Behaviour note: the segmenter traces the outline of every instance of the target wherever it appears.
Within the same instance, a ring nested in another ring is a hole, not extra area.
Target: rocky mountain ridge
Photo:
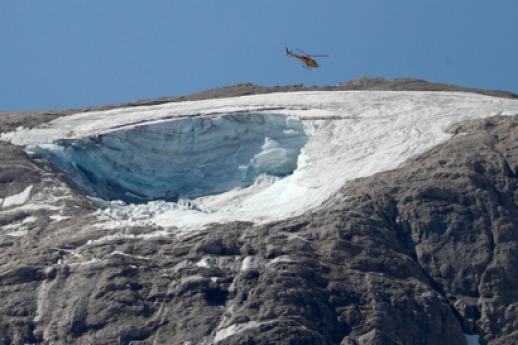
[[[0,214],[0,294],[0,344],[275,344],[466,344],[465,334],[480,335],[480,344],[509,344],[518,343],[518,264],[518,196],[517,192],[518,154],[516,142],[518,120],[517,116],[498,116],[459,124],[449,129],[458,136],[396,169],[353,181],[344,186],[343,195],[328,201],[319,211],[279,222],[257,226],[241,222],[218,224],[185,237],[159,236],[161,228],[128,228],[125,232],[95,227],[94,211],[99,207],[81,194],[69,179],[48,161],[5,142],[0,143],[0,198],[3,202]],[[389,81],[362,77],[334,88],[369,89],[451,90],[457,87],[404,79]],[[77,112],[69,110],[59,112],[3,114],[0,129],[4,132],[23,126],[30,127],[56,117]],[[288,90],[243,84],[190,96],[192,99]],[[515,94],[478,91],[516,99]],[[291,90],[306,88],[294,85]]]

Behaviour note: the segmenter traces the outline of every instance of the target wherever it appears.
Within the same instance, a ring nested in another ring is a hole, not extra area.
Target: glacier
[[[312,92],[280,93],[157,105],[78,114],[59,118],[36,128],[20,128],[13,132],[1,134],[2,139],[45,156],[61,167],[85,193],[102,205],[96,214],[102,228],[122,228],[141,225],[156,225],[165,229],[188,231],[216,222],[249,221],[256,223],[268,222],[302,214],[320,207],[324,202],[345,197],[339,191],[348,181],[398,167],[411,157],[454,137],[456,133],[446,133],[447,129],[456,122],[493,116],[518,114],[518,101],[457,92],[318,91]]]

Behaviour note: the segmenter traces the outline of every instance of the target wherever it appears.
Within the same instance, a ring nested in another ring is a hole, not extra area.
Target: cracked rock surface
[[[377,344],[466,344],[465,334],[479,334],[481,344],[518,344],[518,158],[518,117],[501,116],[456,124],[451,130],[457,137],[413,159],[400,168],[349,182],[338,197],[328,201],[318,212],[260,226],[242,222],[220,224],[180,237],[156,227],[127,228],[124,232],[98,227],[92,213],[99,207],[82,195],[66,176],[45,159],[3,142],[0,148],[0,344],[128,344],[139,345],[170,344],[322,344],[352,345]],[[410,85],[430,88],[432,84],[411,80],[389,81],[365,78],[345,83],[340,87],[401,89]],[[5,117],[0,124],[1,131],[13,130],[25,118],[25,127],[44,121],[41,114]],[[247,84],[216,91],[212,94],[245,94],[254,86]]]

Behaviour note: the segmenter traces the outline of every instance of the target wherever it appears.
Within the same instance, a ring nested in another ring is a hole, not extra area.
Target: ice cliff
[[[163,199],[176,201],[180,198],[184,199],[223,193],[236,188],[248,187],[262,174],[282,177],[290,174],[297,168],[297,159],[301,149],[308,142],[311,131],[300,122],[280,115],[264,114],[243,114],[202,118],[190,118],[156,124],[142,125],[126,130],[118,130],[70,142],[63,141],[50,145],[34,146],[35,150],[51,158],[69,173],[87,194],[109,200],[123,200],[127,202],[146,202],[150,200]]]

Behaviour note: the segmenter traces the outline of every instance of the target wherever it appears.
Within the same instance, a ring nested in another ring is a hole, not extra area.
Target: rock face
[[[319,211],[275,223],[258,226],[242,222],[220,224],[180,237],[160,235],[161,228],[130,228],[124,233],[98,227],[92,214],[97,207],[79,192],[70,180],[49,162],[35,154],[30,155],[12,145],[0,142],[0,301],[0,344],[329,344],[352,345],[375,344],[467,344],[464,334],[478,334],[482,344],[518,344],[518,144],[518,117],[497,116],[487,119],[461,123],[451,128],[456,138],[415,158],[398,169],[353,181],[343,187],[342,195],[328,201]],[[431,87],[425,82],[360,79],[345,84],[357,87],[400,87],[407,82]],[[12,129],[13,115],[3,122],[1,130]],[[253,86],[236,86],[240,92]],[[43,121],[37,116],[29,117],[29,121]]]

